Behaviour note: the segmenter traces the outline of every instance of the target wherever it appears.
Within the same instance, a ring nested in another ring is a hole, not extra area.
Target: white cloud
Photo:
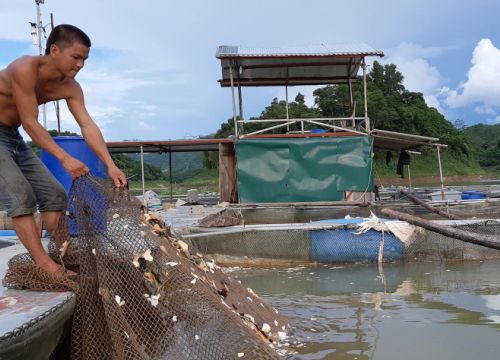
[[[90,104],[92,105],[87,105],[87,109],[95,123],[98,125],[105,138],[113,137],[112,129],[115,122],[119,119],[123,118],[124,114],[123,110],[114,106],[100,106]],[[60,104],[60,121],[61,131],[68,131],[82,134],[79,126],[67,107],[63,100]],[[54,103],[46,103],[47,121],[47,129],[57,129],[57,118]],[[40,123],[43,117],[42,112],[42,107],[40,107],[39,116]]]
[[[86,101],[98,101],[115,102],[122,99],[131,90],[140,87],[148,86],[153,84],[153,81],[142,80],[133,78],[122,72],[113,72],[100,65],[100,67],[86,68],[78,75],[78,80],[82,86],[83,89],[86,96]],[[112,62],[104,65],[113,66]]]
[[[443,54],[451,48],[447,47],[423,47],[415,43],[402,42],[395,48],[387,50],[388,56],[381,61],[386,64],[391,63],[395,64],[404,77],[403,83],[408,90],[416,92],[420,92],[424,94],[424,99],[429,106],[440,108],[440,104],[437,96],[442,80],[440,73],[437,68],[431,65],[427,59]]]
[[[479,105],[474,108],[474,110],[476,113],[488,115],[495,115],[496,113],[496,111],[490,106],[486,105],[482,104],[484,105]]]
[[[493,118],[487,119],[486,122],[490,124],[499,124],[500,122],[500,115],[497,116]]]
[[[448,106],[455,108],[470,105],[476,103],[481,104],[475,109],[480,113],[492,115],[495,107],[500,107],[500,49],[496,48],[489,39],[481,39],[474,50],[471,61],[472,65],[467,74],[467,80],[459,85],[456,89],[452,89],[447,92],[445,101]]]
[[[441,105],[437,95],[424,95],[424,99],[426,103],[429,107],[433,107],[439,110],[441,110]]]

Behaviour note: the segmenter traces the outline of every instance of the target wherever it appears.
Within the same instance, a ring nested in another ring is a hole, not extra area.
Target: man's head
[[[72,25],[66,24],[62,24],[55,27],[50,34],[47,40],[45,55],[49,55],[53,45],[58,46],[62,51],[66,47],[73,45],[73,43],[77,42],[89,48],[91,47],[91,41],[89,37],[80,29]]]
[[[73,78],[84,65],[85,60],[87,59],[91,42],[88,36],[83,31],[72,25],[63,24],[55,27],[51,33],[47,41],[46,54],[51,56],[57,68],[64,76]]]

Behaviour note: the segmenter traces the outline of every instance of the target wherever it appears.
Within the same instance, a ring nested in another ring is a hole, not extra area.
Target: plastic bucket
[[[65,151],[70,155],[86,164],[92,175],[102,178],[106,178],[106,168],[104,164],[90,148],[86,143],[83,137],[77,136],[59,136],[52,139]],[[79,194],[80,198],[85,198],[87,202],[87,209],[91,209],[92,213],[92,223],[95,230],[101,232],[106,230],[106,223],[105,223],[107,207],[103,194],[98,191],[93,191],[93,189],[87,189],[83,197]],[[49,170],[63,186],[68,194],[72,184],[72,178],[64,169],[59,161],[49,153],[42,149],[41,154],[42,162],[46,165]],[[79,235],[81,232],[75,218],[68,216],[68,229],[71,236]],[[68,210],[71,214],[78,210],[69,208]]]

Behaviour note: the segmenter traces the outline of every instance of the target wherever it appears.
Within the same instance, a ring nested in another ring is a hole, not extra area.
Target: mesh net
[[[449,237],[432,231],[417,227],[399,227],[398,235],[386,230],[383,235],[381,231],[371,230],[362,234],[356,235],[359,229],[357,224],[340,225],[331,223],[332,228],[311,230],[310,224],[298,224],[293,228],[281,227],[254,229],[250,227],[188,234],[187,238],[205,253],[215,257],[221,263],[228,265],[286,265],[316,261],[328,263],[333,262],[352,262],[377,261],[380,255],[384,261],[408,260],[406,261],[445,260],[475,260],[500,259],[500,251]],[[453,227],[474,234],[492,235],[500,240],[500,222],[496,220],[475,220],[444,221],[443,225]],[[380,243],[384,239],[382,249]]]
[[[450,260],[479,260],[500,259],[500,250],[493,249],[483,246],[463,241],[433,232],[428,231],[415,238],[405,249],[405,258],[410,261],[414,260],[418,261],[427,260],[439,260],[443,261]],[[492,235],[500,239],[500,222],[496,220],[486,220],[455,225],[455,228],[477,234]]]
[[[50,256],[78,273],[78,279],[52,275],[34,266],[30,255],[23,254],[12,258],[3,284],[8,287],[42,290],[72,290],[78,294],[72,329],[71,359],[272,359],[281,358],[272,347],[289,329],[288,321],[273,308],[266,306],[260,297],[230,278],[213,262],[179,239],[163,222],[160,217],[144,212],[138,200],[123,189],[117,189],[101,180],[86,176],[75,181],[69,195],[68,211],[62,216],[57,232],[52,235],[49,250]]]

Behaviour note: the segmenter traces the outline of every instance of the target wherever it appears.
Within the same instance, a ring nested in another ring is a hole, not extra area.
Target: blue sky
[[[90,58],[77,78],[84,89],[87,107],[108,141],[131,139],[151,140],[187,138],[214,132],[232,114],[230,91],[219,87],[220,66],[214,54],[218,45],[239,45],[261,47],[349,43],[365,43],[387,54],[381,61],[395,63],[404,74],[406,88],[424,93],[428,105],[437,107],[451,122],[461,118],[467,123],[500,123],[500,2],[492,0],[458,1],[362,0],[352,2],[325,0],[211,0],[159,1],[108,0],[87,2],[46,0],[42,8],[44,23],[48,23],[52,11],[56,23],[70,23],[80,27],[89,34],[93,42]],[[36,19],[35,0],[0,1],[0,67],[4,66],[17,57],[26,54],[37,54],[37,49],[31,42],[28,22]],[[251,88],[243,91],[246,116],[257,116],[274,96],[284,98],[284,90],[280,88]],[[78,127],[63,104],[63,130],[77,131]],[[292,88],[290,97],[300,90],[311,103],[313,88]],[[55,128],[54,106],[48,105],[49,127]]]

